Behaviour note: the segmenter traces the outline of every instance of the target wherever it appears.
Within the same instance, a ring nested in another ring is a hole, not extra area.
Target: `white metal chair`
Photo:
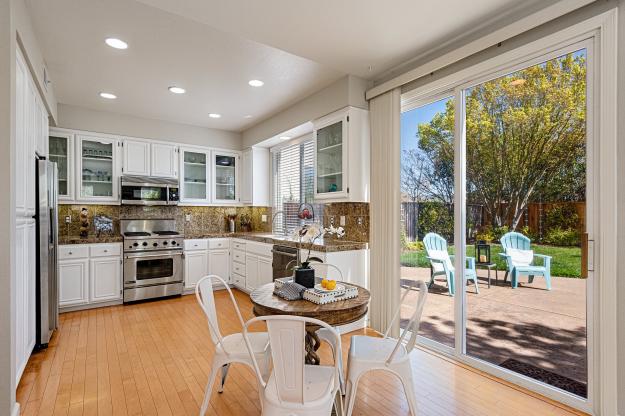
[[[414,348],[422,312],[428,292],[426,284],[421,281],[415,282],[420,291],[415,310],[407,326],[397,340],[387,337],[395,321],[399,318],[401,306],[411,290],[407,290],[402,297],[394,316],[383,338],[364,336],[352,336],[348,358],[346,404],[346,415],[351,416],[354,407],[357,388],[360,377],[368,371],[377,370],[384,370],[393,373],[401,380],[408,402],[411,414],[416,416],[416,399],[410,361],[410,354]],[[409,334],[410,336],[405,346],[404,341]]]
[[[264,372],[267,375],[270,362],[270,354],[269,337],[266,332],[253,332],[248,334],[249,346],[247,346],[242,333],[236,333],[223,337],[220,332],[213,291],[213,279],[223,284],[229,294],[242,328],[244,327],[244,322],[235,299],[229,286],[221,277],[214,275],[209,275],[202,278],[196,285],[196,297],[207,318],[211,339],[215,346],[215,354],[213,358],[212,367],[208,379],[200,412],[200,416],[204,415],[208,407],[213,386],[217,373],[221,368],[221,378],[218,392],[222,394],[228,371],[231,363],[241,363],[254,368],[250,351],[262,364]]]
[[[343,360],[342,351],[335,343],[335,338],[333,333],[322,327],[316,331],[316,333],[320,340],[329,344],[333,355],[333,359],[338,361],[339,369],[339,377],[341,394],[345,396],[345,382],[343,370]],[[335,265],[328,263],[318,263],[311,263],[311,267],[317,272],[325,271],[326,276],[328,275],[327,268],[333,268],[339,273],[340,281],[344,281],[343,275],[340,269]],[[340,335],[340,329],[337,327],[332,328]]]
[[[334,406],[338,415],[342,415],[343,410],[341,394],[337,394],[339,390],[339,369],[337,359],[332,366],[306,365],[304,341],[306,324],[316,325],[327,329],[330,333],[334,334],[336,345],[340,348],[340,336],[327,324],[317,319],[295,316],[274,315],[254,318],[245,323],[243,334],[249,349],[253,351],[253,342],[249,337],[248,326],[256,322],[266,321],[269,336],[273,361],[273,369],[267,381],[261,374],[255,354],[253,358],[254,368],[261,386],[260,391],[262,407],[262,414],[266,416],[309,416],[330,415]]]

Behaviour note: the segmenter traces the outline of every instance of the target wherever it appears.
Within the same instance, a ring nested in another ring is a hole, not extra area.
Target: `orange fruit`
[[[336,282],[335,280],[331,280],[326,283],[326,289],[330,290],[334,290],[336,286]]]
[[[324,278],[323,280],[322,278],[321,285],[323,288],[327,288],[328,281]]]

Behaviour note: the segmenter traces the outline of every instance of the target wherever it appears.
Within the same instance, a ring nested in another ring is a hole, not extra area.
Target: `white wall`
[[[57,116],[57,101],[51,84],[44,88],[44,68],[46,65],[41,51],[30,19],[29,12],[24,0],[13,0],[13,23],[17,30],[18,42],[19,42],[31,72],[35,80],[40,93],[48,110],[49,115],[55,120]]]
[[[296,127],[349,105],[362,108],[369,108],[364,96],[365,91],[371,86],[371,82],[349,75],[325,88],[305,98],[290,106],[285,110],[249,128],[242,133],[244,147],[249,147]]]
[[[187,125],[108,112],[99,111],[58,103],[58,127],[70,128],[102,133],[106,133],[171,141],[188,144],[216,147],[238,150],[242,150],[241,137],[240,133]]]
[[[14,228],[13,171],[12,160],[14,136],[13,128],[15,91],[15,31],[12,22],[12,13],[14,0],[0,0],[0,196],[0,235],[4,238],[0,238],[0,297],[0,415],[11,415],[15,401],[15,391],[13,371],[15,358],[13,348],[13,340],[15,336],[15,330],[13,320],[14,314],[11,296],[13,292],[12,253],[12,242],[15,237]]]
[[[619,285],[618,290],[618,303],[619,307],[618,314],[619,318],[618,327],[618,348],[619,398],[618,409],[620,416],[625,416],[625,271],[621,271],[622,274],[617,279]],[[621,208],[620,212],[623,217],[619,218],[618,229],[618,244],[619,258],[625,258],[625,164],[621,161],[625,160],[625,117],[621,116],[619,119],[618,130],[619,143],[618,144],[618,152],[620,161],[617,176],[620,180],[617,184],[618,188],[618,204]],[[618,66],[619,79],[618,92],[618,107],[622,116],[625,110],[625,0],[619,0],[619,17],[618,30],[619,36],[618,43],[619,47]]]

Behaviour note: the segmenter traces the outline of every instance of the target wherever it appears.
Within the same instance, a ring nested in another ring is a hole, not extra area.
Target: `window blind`
[[[272,153],[273,163],[273,213],[283,212],[276,216],[273,226],[273,232],[279,234],[289,234],[306,222],[297,217],[300,203],[308,203],[313,205],[315,215],[314,222],[322,225],[323,206],[318,204],[313,204],[314,198],[314,145],[312,139],[299,143],[283,147]]]

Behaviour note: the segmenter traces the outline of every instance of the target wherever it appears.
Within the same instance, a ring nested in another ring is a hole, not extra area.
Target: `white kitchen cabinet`
[[[123,163],[122,174],[149,176],[150,174],[150,143],[146,141],[133,140],[129,139],[125,139],[122,143],[123,155]]]
[[[159,177],[176,178],[178,177],[178,146],[155,142],[151,144],[151,175]]]
[[[59,305],[62,309],[82,307],[92,307],[104,302],[108,303],[115,302],[122,303],[122,248],[121,243],[103,243],[101,244],[93,244],[61,245],[58,250],[59,266]]]
[[[49,136],[49,160],[57,163],[58,177],[58,201],[70,201],[74,200],[74,169],[75,165],[74,154],[74,134],[69,131],[58,129],[50,129]]]
[[[119,177],[121,170],[118,159],[118,150],[119,140],[106,136],[102,136],[79,134],[76,138],[76,153],[77,167],[76,171],[78,194],[78,199],[82,201],[95,202],[119,202]]]
[[[246,281],[245,286],[247,290],[251,291],[258,287],[259,275],[259,257],[254,254],[246,254],[245,273]]]
[[[212,203],[219,204],[236,204],[240,202],[239,191],[239,169],[240,155],[238,152],[216,151],[212,151]]]
[[[36,259],[36,245],[35,222],[31,219],[21,219],[17,221],[15,238],[16,258],[16,280],[13,295],[16,302],[15,316],[16,330],[14,346],[16,358],[16,382],[19,382],[35,344],[36,328],[36,273],[35,269]]]
[[[210,152],[205,149],[195,148],[183,148],[180,149],[180,202],[190,204],[205,205],[211,203],[210,188]]]
[[[58,264],[59,276],[59,306],[64,307],[89,304],[89,258],[79,258],[75,259],[59,260]]]
[[[258,257],[258,266],[257,285],[261,286],[265,284],[273,282],[272,258],[264,257]]]
[[[193,289],[199,280],[208,274],[208,251],[204,249],[200,250],[185,251],[184,268],[184,283],[185,289]]]
[[[241,162],[241,202],[258,206],[270,206],[270,153],[269,149],[252,147],[247,149],[242,153]]]
[[[327,202],[333,201],[368,202],[370,178],[369,172],[370,160],[370,139],[368,111],[353,107],[347,107],[312,122],[315,148],[315,168],[314,191],[315,199]]]
[[[116,300],[121,300],[122,296],[121,257],[119,256],[91,258],[89,266],[90,270],[90,277],[89,281],[90,291],[89,301],[92,303]]]
[[[216,275],[228,282],[230,281],[230,258],[228,249],[211,249],[208,253],[208,274],[212,275]]]

